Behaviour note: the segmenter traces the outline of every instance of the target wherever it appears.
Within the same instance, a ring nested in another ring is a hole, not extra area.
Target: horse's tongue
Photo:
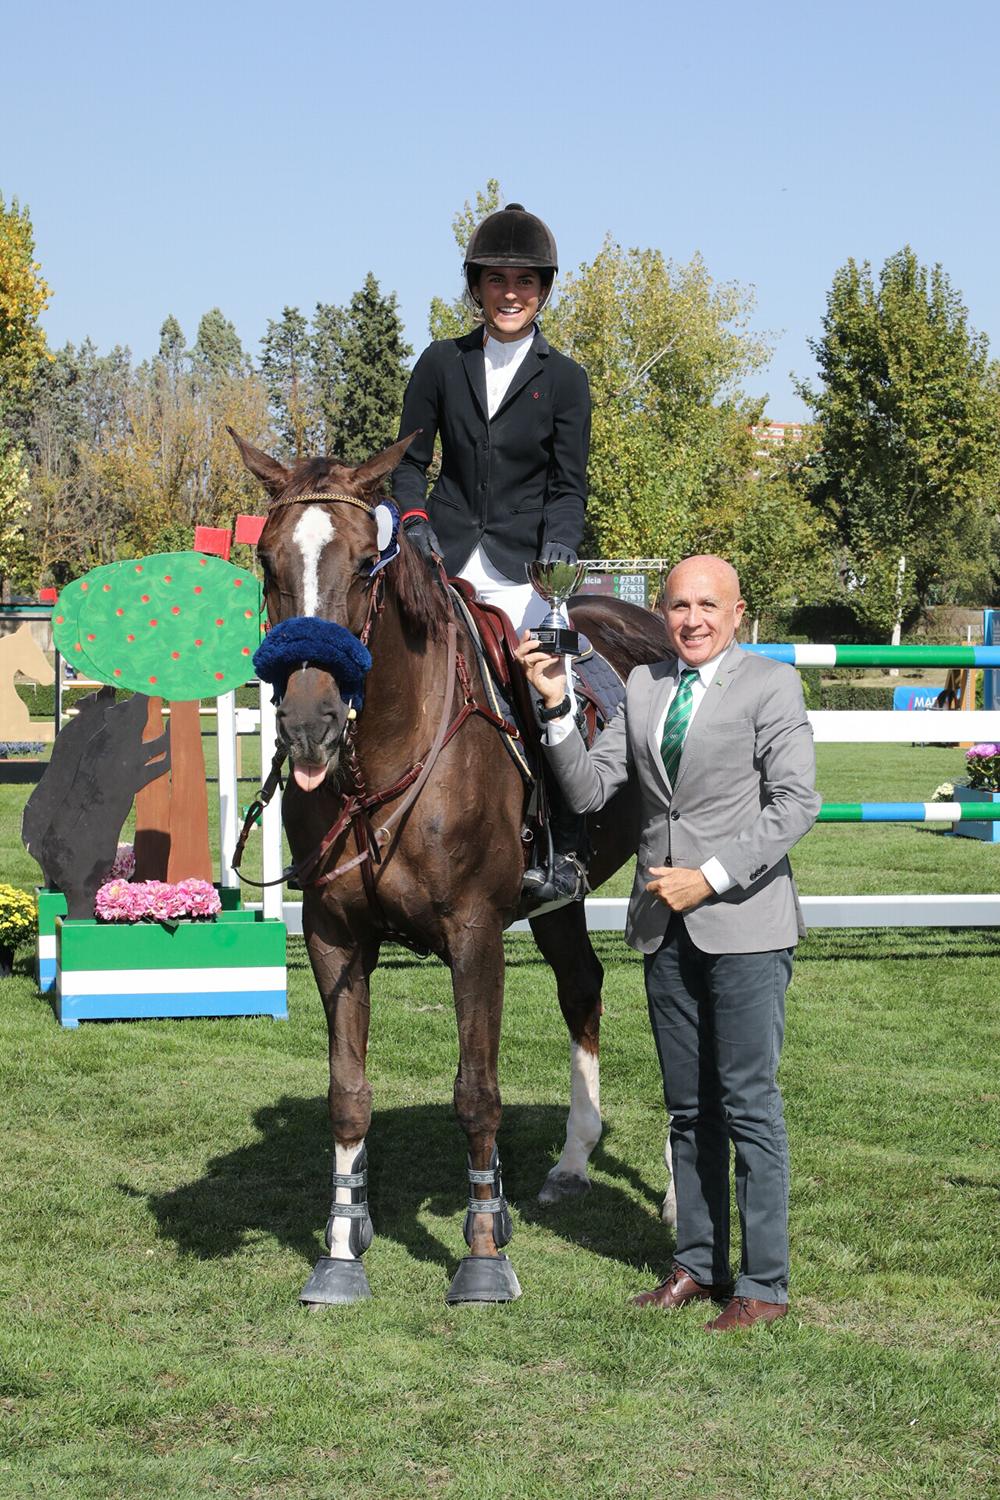
[[[295,781],[303,791],[309,792],[319,787],[325,779],[328,765],[302,762],[295,762],[293,769]]]

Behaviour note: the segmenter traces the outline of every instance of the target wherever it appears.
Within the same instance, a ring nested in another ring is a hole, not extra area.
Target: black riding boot
[[[552,780],[547,785],[550,804],[550,819],[547,828],[552,841],[548,860],[534,865],[525,871],[522,883],[522,897],[528,915],[536,914],[538,908],[583,899],[588,890],[586,865],[588,850],[585,816],[573,813],[566,807],[562,794]],[[542,850],[547,846],[543,833]]]

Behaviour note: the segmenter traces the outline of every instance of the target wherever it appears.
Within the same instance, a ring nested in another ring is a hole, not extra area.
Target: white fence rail
[[[1000,895],[901,894],[897,895],[802,896],[801,901],[807,925],[812,928],[960,927],[1000,927]],[[857,711],[815,711],[808,713],[817,743],[870,744],[880,743],[941,744],[971,741],[1000,742],[1000,711],[968,711],[960,713]],[[218,699],[221,878],[224,885],[239,884],[230,867],[239,825],[235,734],[259,726],[262,774],[266,774],[275,750],[275,716],[268,685],[260,684],[260,710],[235,710],[233,693]],[[276,793],[262,819],[264,881],[280,876],[283,864],[280,793]],[[592,931],[624,931],[626,899],[596,897],[586,900],[587,926]],[[302,934],[301,902],[284,901],[282,885],[274,885],[246,904],[263,909],[268,916],[284,916],[290,934]],[[517,922],[510,931],[528,930],[528,922]]]

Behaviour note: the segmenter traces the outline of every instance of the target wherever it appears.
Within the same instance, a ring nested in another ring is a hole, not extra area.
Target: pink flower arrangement
[[[131,883],[126,880],[118,879],[106,882],[97,892],[95,909],[98,919],[109,922],[174,921],[184,918],[211,918],[221,910],[221,901],[215,888],[206,881],[191,879],[172,884],[155,880]]]
[[[965,759],[969,786],[994,792],[1000,790],[1000,745],[988,742],[976,744],[966,751]]]

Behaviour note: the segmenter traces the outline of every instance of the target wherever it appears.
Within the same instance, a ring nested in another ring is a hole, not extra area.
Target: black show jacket
[[[539,329],[492,420],[488,418],[483,329],[460,338],[433,342],[421,355],[413,371],[404,399],[399,436],[421,429],[393,476],[392,492],[400,509],[426,508],[442,547],[448,573],[457,573],[479,543],[492,563],[513,582],[525,581],[524,565],[537,557],[543,542],[560,542],[578,552],[583,535],[591,409],[587,374],[577,363],[550,347]],[[428,496],[425,479],[438,433],[442,444],[442,469]]]

